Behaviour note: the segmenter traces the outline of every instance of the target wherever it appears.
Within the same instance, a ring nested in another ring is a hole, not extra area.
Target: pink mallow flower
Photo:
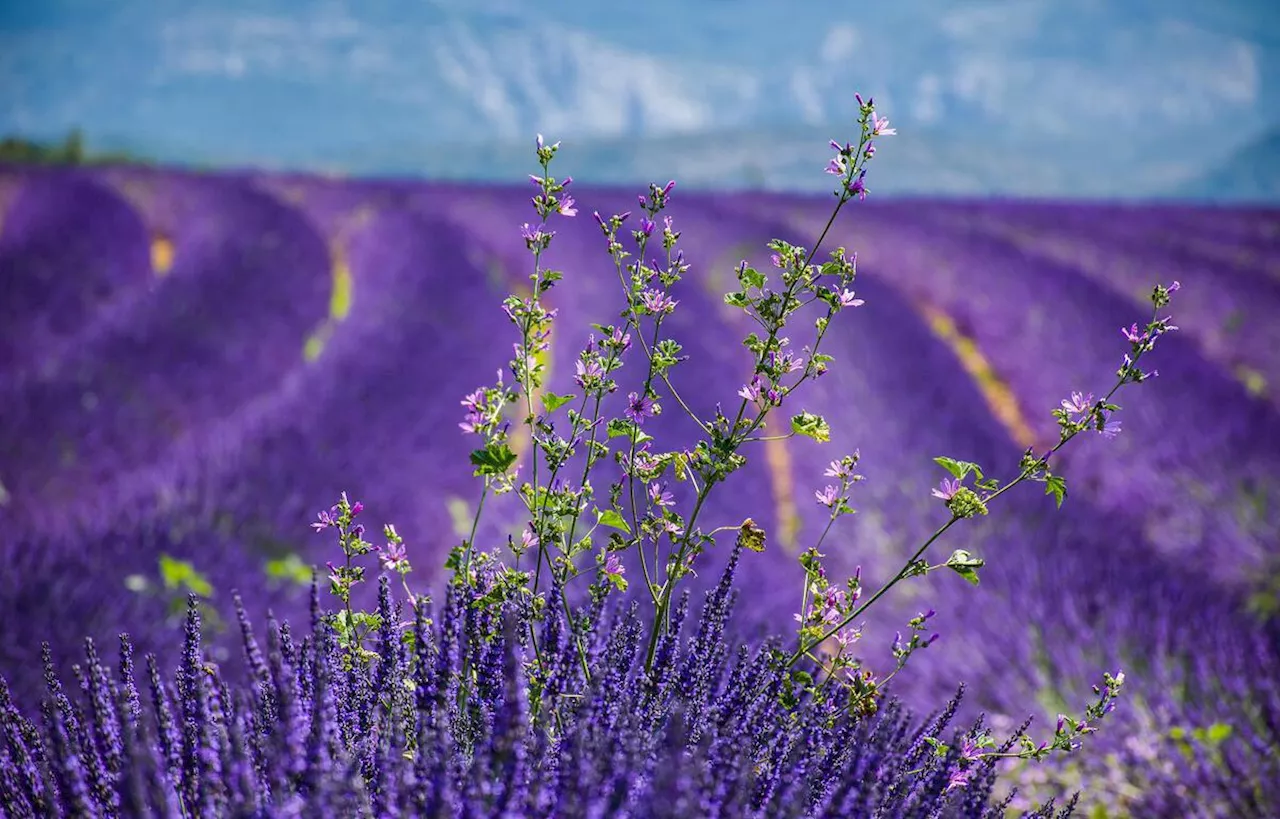
[[[1069,399],[1064,399],[1061,403],[1062,408],[1073,414],[1081,416],[1091,411],[1093,406],[1094,400],[1092,393],[1084,394],[1077,392],[1072,392]]]
[[[651,502],[660,507],[668,507],[674,505],[674,498],[672,494],[666,491],[666,485],[655,482],[650,484],[648,492]]]
[[[606,558],[603,569],[605,574],[613,576],[621,576],[625,574],[625,567],[617,553],[609,553]]]
[[[938,488],[931,490],[931,495],[946,501],[950,501],[960,489],[962,485],[960,479],[943,479]]]
[[[816,490],[814,494],[818,503],[828,508],[834,507],[839,498],[839,488],[829,485],[822,490]]]
[[[641,396],[634,391],[628,394],[628,404],[623,413],[638,426],[643,424],[645,418],[655,416],[654,402],[647,396]]]

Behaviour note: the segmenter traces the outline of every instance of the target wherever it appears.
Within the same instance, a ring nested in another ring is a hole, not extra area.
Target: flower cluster
[[[646,673],[641,667],[641,624],[634,605],[598,599],[566,619],[556,605],[536,624],[529,607],[510,600],[492,611],[476,608],[492,577],[482,571],[476,585],[451,588],[442,607],[424,599],[405,624],[385,579],[380,583],[372,650],[353,674],[335,631],[336,614],[315,611],[310,632],[300,639],[287,625],[268,620],[265,651],[237,600],[249,680],[229,680],[205,656],[197,607],[188,609],[182,660],[173,677],[164,676],[151,656],[139,680],[131,641],[122,635],[116,667],[104,663],[90,640],[74,691],[67,691],[46,662],[49,700],[38,723],[20,715],[0,680],[0,802],[9,816],[99,817],[120,816],[513,816],[546,817],[715,815],[725,817],[920,816],[1001,816],[1003,806],[990,800],[995,764],[931,746],[910,729],[914,721],[896,705],[857,720],[828,706],[784,708],[777,695],[784,680],[767,650],[728,644],[722,635],[732,607],[733,560],[718,585],[708,594],[689,640],[679,637],[690,605],[686,594],[663,632],[656,661]],[[541,636],[543,665],[528,674],[519,658],[528,655],[527,628]],[[953,731],[954,700],[927,724],[930,735]],[[589,642],[589,673],[581,672],[570,642],[574,634]],[[1051,804],[1026,816],[1066,817]],[[950,786],[962,774],[970,785],[960,793]]]

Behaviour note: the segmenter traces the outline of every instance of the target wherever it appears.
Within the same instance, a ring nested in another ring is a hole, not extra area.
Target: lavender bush
[[[881,587],[864,594],[860,570],[843,581],[830,575],[821,549],[834,523],[851,513],[858,453],[832,460],[815,499],[830,515],[818,543],[802,553],[795,645],[776,638],[730,650],[725,637],[738,562],[765,548],[765,533],[751,519],[707,530],[698,524],[709,495],[747,463],[741,451],[777,435],[767,421],[800,385],[826,375],[834,358],[818,351],[836,314],[864,305],[853,289],[857,259],[839,248],[821,265],[812,262],[843,205],[866,194],[866,164],[875,154],[874,138],[894,133],[862,98],[858,145],[837,143],[828,171],[840,178],[837,204],[812,251],[775,240],[769,245],[782,289],[744,261],[737,269],[738,288],[724,298],[761,328],[743,342],[755,361],[733,411],[701,418],[670,377],[687,356],[663,326],[679,305],[677,284],[688,269],[670,218],[659,220],[675,184],[650,187],[637,228],[623,234],[628,214],[597,218],[626,300],[621,325],[599,325],[575,363],[576,395],[557,395],[542,383],[554,312],[541,301],[562,275],[542,266],[552,215],[575,216],[574,200],[547,169],[558,148],[538,140],[537,224],[522,229],[535,263],[529,289],[503,303],[519,334],[507,375],[465,397],[463,431],[481,438],[470,459],[484,487],[468,537],[449,556],[452,577],[438,627],[426,599],[404,587],[413,623],[404,622],[384,577],[374,611],[356,602],[371,554],[390,575],[410,573],[404,541],[389,524],[384,547],[365,541],[360,504],[343,499],[313,524],[318,531],[337,530],[344,560],[328,570],[339,610],[323,614],[313,591],[312,634],[295,650],[287,627],[273,625],[265,661],[240,608],[249,679],[238,683],[204,662],[196,604],[189,610],[183,663],[170,690],[151,663],[152,709],[141,709],[127,640],[117,676],[104,671],[91,644],[81,678],[82,704],[73,704],[50,669],[41,731],[6,702],[2,794],[29,812],[105,813],[435,815],[1000,815],[990,796],[999,760],[1034,760],[1074,751],[1112,709],[1125,676],[1105,674],[1081,720],[1062,715],[1051,735],[1037,743],[1023,725],[1001,734],[981,721],[955,729],[956,699],[921,723],[885,698],[886,684],[932,641],[931,610],[911,618],[892,644],[893,670],[877,674],[860,649],[865,612],[897,585],[940,570],[976,583],[985,560],[963,548],[934,564],[928,549],[961,522],[980,516],[1019,482],[1038,481],[1060,506],[1067,490],[1055,457],[1068,442],[1085,433],[1118,434],[1116,390],[1152,377],[1138,362],[1173,325],[1159,314],[1178,284],[1152,290],[1153,320],[1122,330],[1129,345],[1113,387],[1099,399],[1073,392],[1054,412],[1058,441],[1038,452],[1028,447],[1010,480],[1001,483],[969,460],[935,458],[948,475],[932,493],[948,517]],[[506,495],[519,499],[529,523],[504,555],[475,548],[485,502]],[[727,567],[682,641],[689,593],[679,591],[725,532],[736,536]],[[684,412],[696,427],[695,442],[659,452],[645,426],[662,412]],[[791,414],[787,434],[826,441],[831,430],[820,414]],[[782,330],[807,307],[813,314],[813,340],[796,354]],[[528,435],[530,480],[518,482],[512,423]],[[644,374],[631,389],[620,389],[615,372],[639,350]],[[611,459],[620,467],[603,503],[590,478]],[[626,396],[618,418],[604,413],[616,392]],[[645,261],[652,241],[666,258]],[[1055,815],[1052,800],[1030,815]]]

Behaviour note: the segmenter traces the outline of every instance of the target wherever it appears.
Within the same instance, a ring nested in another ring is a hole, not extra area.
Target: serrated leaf
[[[830,441],[830,427],[823,417],[806,411],[791,417],[791,429],[796,434],[805,436],[824,443]]]
[[[561,407],[575,399],[578,396],[570,394],[566,395],[561,395],[551,392],[547,392],[542,397],[542,403],[545,414],[551,414]]]
[[[596,509],[597,524],[608,526],[625,532],[630,536],[631,530],[625,519],[619,513],[612,509],[602,510]]]
[[[983,480],[983,475],[982,470],[976,463],[952,459],[944,456],[934,458],[934,461],[948,471],[956,478],[962,480],[971,472],[975,473],[978,480]]]
[[[1066,485],[1065,478],[1057,475],[1050,475],[1045,478],[1046,484],[1046,495],[1052,495],[1055,499],[1057,507],[1060,508],[1066,496]]]
[[[470,456],[471,463],[476,467],[473,475],[500,475],[506,472],[517,459],[516,455],[505,443],[492,443],[484,448],[473,451]]]
[[[607,425],[607,434],[610,439],[618,437],[630,436],[634,433],[637,444],[652,440],[652,436],[646,433],[630,420],[619,418],[614,418],[609,421]]]
[[[739,282],[747,289],[754,287],[759,289],[763,287],[766,282],[765,275],[751,267],[747,267],[739,272],[738,277]]]

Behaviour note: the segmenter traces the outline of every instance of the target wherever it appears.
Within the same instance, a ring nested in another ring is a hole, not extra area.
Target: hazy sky
[[[42,0],[0,4],[0,132],[52,139],[81,126],[91,147],[124,148],[164,159],[361,171],[404,170],[430,145],[511,145],[541,131],[576,140],[689,139],[734,133],[822,132],[850,117],[852,90],[871,92],[921,157],[966,156],[982,145],[1064,177],[1094,154],[1120,168],[1139,163],[1143,180],[1176,180],[1223,159],[1280,123],[1280,3],[1183,0],[1009,0],[990,2],[778,3],[773,0],[659,0],[639,5],[573,1],[539,4],[503,0],[318,2],[217,0]]]

